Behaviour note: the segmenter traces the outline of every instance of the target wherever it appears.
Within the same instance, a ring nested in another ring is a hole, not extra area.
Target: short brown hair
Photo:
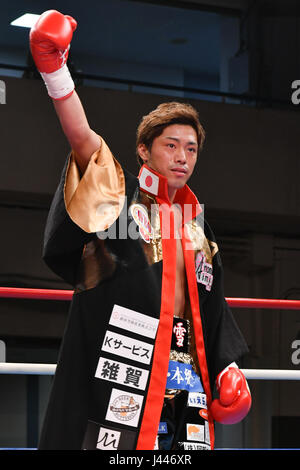
[[[140,165],[144,164],[138,153],[138,146],[143,143],[150,151],[153,140],[160,135],[167,126],[174,124],[183,124],[192,126],[196,132],[198,141],[198,152],[201,152],[205,138],[205,132],[200,122],[198,113],[194,107],[189,104],[177,102],[167,102],[161,104],[147,115],[143,116],[137,130],[136,147],[137,158]]]

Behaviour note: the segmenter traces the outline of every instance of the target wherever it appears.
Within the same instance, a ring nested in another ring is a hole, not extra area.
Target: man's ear
[[[140,157],[143,161],[145,164],[148,161],[149,157],[149,151],[146,146],[146,145],[142,143],[140,144],[139,144],[137,149]]]

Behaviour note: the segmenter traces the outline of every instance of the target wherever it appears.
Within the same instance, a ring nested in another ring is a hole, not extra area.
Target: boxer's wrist
[[[61,68],[54,72],[50,73],[44,73],[40,72],[46,86],[49,96],[53,99],[58,100],[66,98],[71,95],[75,88],[74,82],[72,78],[68,68],[65,63]]]

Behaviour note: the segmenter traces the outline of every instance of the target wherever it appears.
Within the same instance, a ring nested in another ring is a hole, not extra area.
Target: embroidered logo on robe
[[[188,424],[186,425],[187,429],[187,440],[202,442],[204,441],[204,425],[194,424]]]
[[[171,345],[171,350],[184,353],[189,353],[189,327],[188,320],[177,317],[174,317],[173,320],[172,338]]]
[[[153,345],[148,343],[137,340],[133,338],[118,334],[114,332],[107,330],[105,336],[101,350],[110,353],[126,358],[146,364],[150,364],[152,354],[153,350]]]
[[[201,251],[197,254],[196,259],[196,274],[197,282],[202,284],[205,285],[207,291],[210,291],[213,283],[212,264],[208,263],[207,260],[206,256],[203,251]]]
[[[194,371],[191,364],[180,363],[176,361],[169,361],[169,366],[167,376],[167,381],[166,388],[172,390],[184,390],[202,393],[204,391],[202,384],[198,375]]]
[[[168,432],[167,422],[161,422],[159,423],[158,434],[167,434]]]
[[[196,443],[192,442],[182,442],[184,443],[179,443],[180,447],[183,447],[184,450],[210,450],[210,446],[209,446],[205,444]]]
[[[179,322],[174,326],[173,331],[176,337],[176,345],[179,347],[183,347],[183,345],[185,334],[187,330],[184,327],[182,322]]]
[[[115,400],[110,407],[110,409],[115,415],[119,419],[125,421],[131,420],[136,414],[140,408],[139,404],[135,402],[134,398],[131,396],[126,395],[122,395]]]
[[[150,243],[150,240],[152,236],[152,229],[146,209],[142,206],[138,204],[134,204],[130,206],[130,211],[133,218],[139,228],[139,232],[141,236],[145,242]]]
[[[130,394],[117,389],[112,389],[112,392],[109,405],[105,419],[109,421],[117,422],[122,423],[122,422],[135,427],[138,425],[139,418],[142,406],[143,396],[134,394]]]
[[[134,445],[136,438],[136,432],[113,427],[111,424],[107,425],[103,425],[99,423],[92,421],[88,421],[87,427],[82,447],[83,450],[123,450],[134,449]]]
[[[140,335],[155,339],[157,329],[158,328],[159,320],[138,312],[115,304],[113,308],[109,323],[110,324],[122,329],[133,332]]]
[[[197,392],[190,392],[188,396],[188,407],[207,408],[207,405],[206,394]]]
[[[95,375],[97,378],[108,381],[118,383],[122,385],[142,390],[145,390],[147,383],[148,376],[149,372],[147,370],[143,369],[127,364],[111,360],[106,358],[100,357]]]
[[[117,432],[110,429],[101,427],[99,433],[96,447],[97,449],[106,450],[117,450],[121,434],[120,432]]]

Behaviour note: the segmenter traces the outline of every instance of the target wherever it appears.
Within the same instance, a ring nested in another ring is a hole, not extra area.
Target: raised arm
[[[101,143],[98,135],[90,128],[81,102],[75,90],[69,97],[64,100],[57,100],[53,99],[53,103],[61,124],[63,130],[70,144],[71,148],[75,151],[76,159],[82,173],[83,174],[89,161],[91,156],[96,150],[100,148]]]
[[[38,69],[47,87],[48,93],[52,100],[63,130],[72,148],[76,153],[76,160],[83,174],[92,154],[101,146],[99,137],[90,127],[80,100],[74,88],[74,83],[66,64],[71,41],[74,32],[77,26],[76,22],[72,17],[62,14],[55,10],[50,10],[43,13],[30,31],[30,46],[32,55]]]

